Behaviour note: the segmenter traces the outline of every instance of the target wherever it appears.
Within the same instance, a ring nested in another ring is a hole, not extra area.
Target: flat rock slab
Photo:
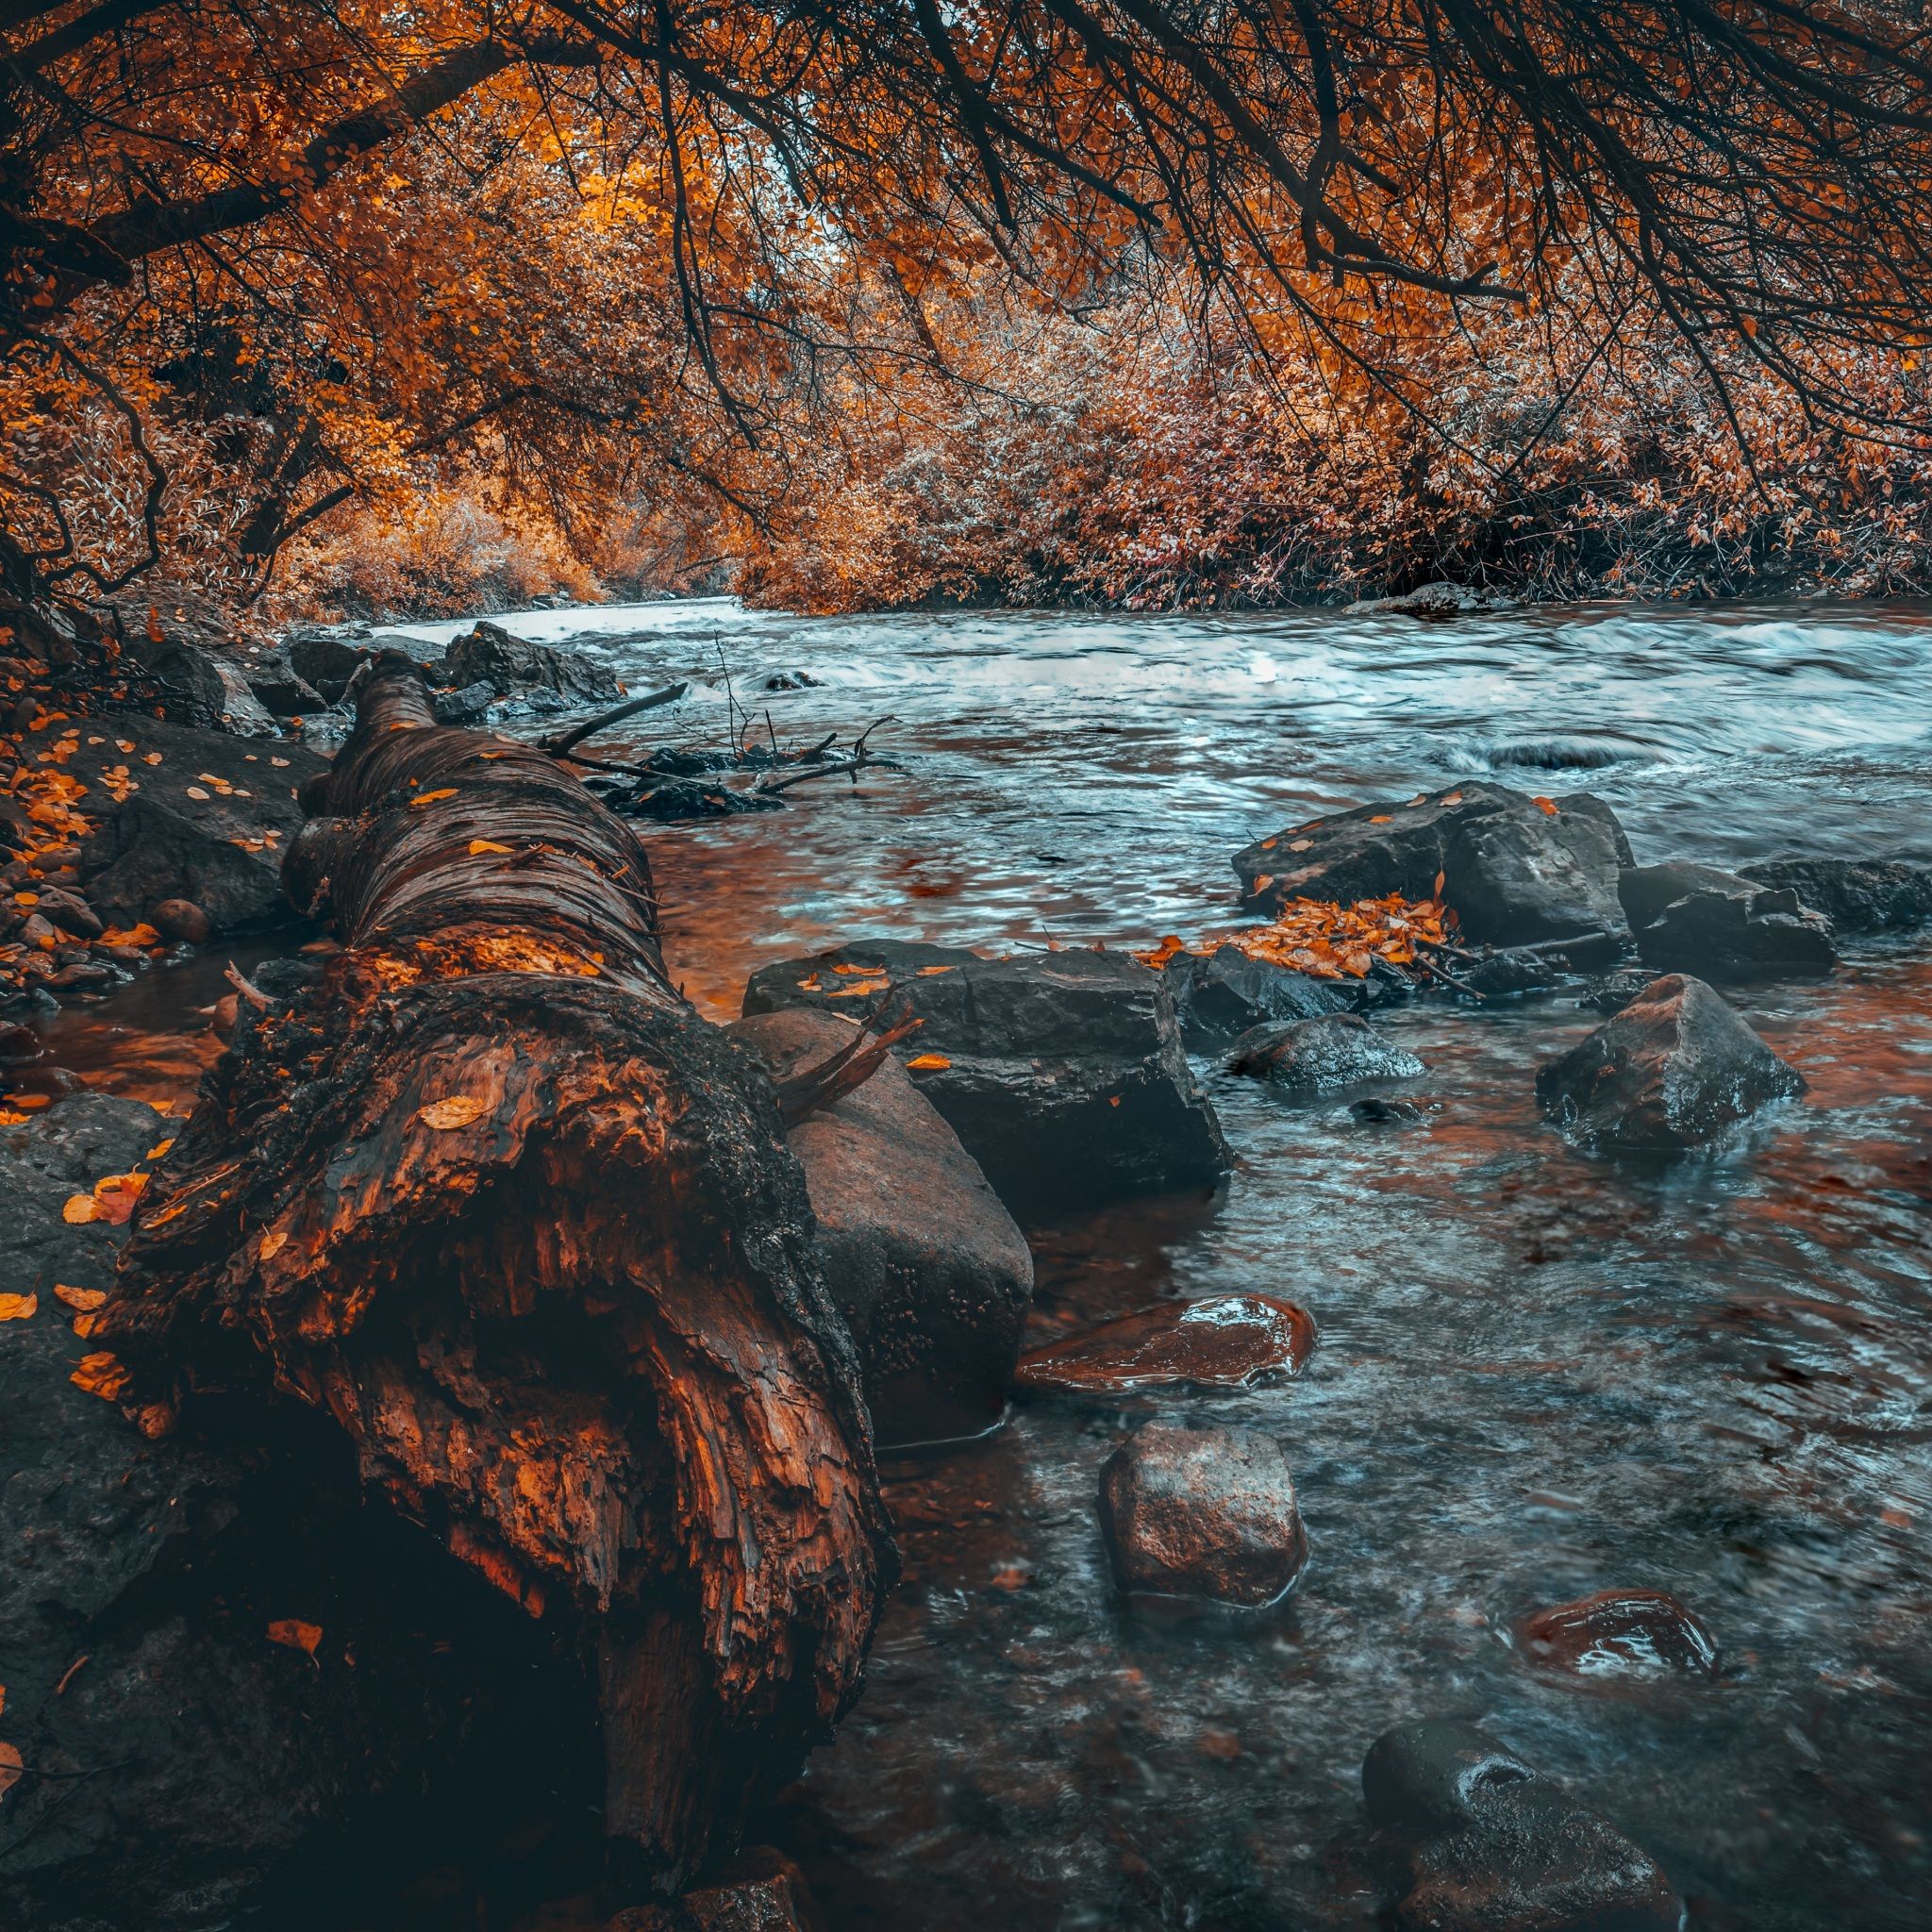
[[[746,1017],[795,1007],[858,1018],[887,1003],[924,1023],[898,1051],[918,1084],[1012,1211],[1058,1211],[1125,1196],[1215,1185],[1234,1161],[1211,1107],[1192,1079],[1163,975],[1123,954],[1080,950],[988,959],[964,949],[881,940],[855,941],[817,956],[780,962],[754,974],[743,995]]]
[[[1197,1053],[1223,1047],[1257,1025],[1345,1011],[1354,1005],[1350,995],[1336,982],[1322,979],[1270,961],[1251,958],[1229,944],[1208,954],[1186,952],[1172,957],[1162,968],[1186,1045]]]
[[[1603,1818],[1574,1802],[1563,1789],[1467,1723],[1439,1720],[1404,1724],[1379,1738],[1369,1751],[1362,1773],[1367,1811],[1397,1870],[1393,1922],[1404,1932],[1676,1932],[1684,1909],[1657,1862]]]
[[[1307,1557],[1307,1540],[1287,1459],[1278,1442],[1259,1431],[1223,1427],[1191,1429],[1156,1424],[1142,1428],[1116,1450],[1102,1468],[1099,1514],[1116,1580],[1124,1591],[1168,1596],[1194,1596],[1253,1608],[1273,1603],[1291,1588]]]
[[[1515,1635],[1521,1653],[1536,1663],[1585,1677],[1714,1676],[1719,1664],[1719,1646],[1700,1620],[1679,1601],[1666,1592],[1645,1590],[1608,1590],[1533,1613],[1517,1624]]]
[[[1741,867],[1740,876],[1764,886],[1791,891],[1805,906],[1827,917],[1838,931],[1862,933],[1912,928],[1932,918],[1932,868],[1900,858],[1861,860],[1790,858]]]
[[[1672,1152],[1706,1144],[1774,1103],[1804,1092],[1804,1077],[1770,1050],[1721,995],[1700,980],[1674,974],[1656,980],[1575,1048],[1538,1071],[1538,1101],[1567,1137],[1584,1145],[1614,1150]]]
[[[101,915],[124,926],[147,918],[157,905],[172,900],[189,902],[206,913],[216,936],[265,923],[287,910],[279,881],[282,857],[305,819],[296,799],[302,783],[327,764],[312,751],[290,741],[243,738],[174,724],[143,715],[118,713],[82,721],[80,742],[62,768],[87,788],[76,808],[97,824],[79,859],[84,895]]]
[[[1657,972],[1695,971],[1714,978],[1741,979],[1814,975],[1830,972],[1838,962],[1830,920],[1802,905],[1794,890],[1766,886],[1740,875],[1695,863],[1672,862],[1657,866],[1626,869],[1620,877],[1620,894],[1635,933],[1639,954],[1646,965]]]
[[[923,1441],[977,1432],[997,1417],[1005,1406],[1033,1287],[1033,1261],[1025,1241],[972,1158],[901,1065],[889,1059],[863,1085],[791,1128],[787,1142],[803,1168],[817,1227],[822,1271],[858,1345],[875,1433],[882,1443]],[[741,1019],[725,1030],[753,1048],[776,1080],[823,1062],[852,1042],[855,1023],[827,1014],[793,1009]]]
[[[1493,784],[1472,782],[1395,802],[1373,805],[1304,822],[1247,846],[1233,858],[1244,905],[1272,914],[1294,897],[1346,903],[1398,892],[1412,900],[1431,897],[1438,874],[1467,939],[1502,947],[1574,940],[1575,964],[1613,956],[1629,943],[1629,927],[1617,892],[1619,872],[1630,861],[1628,842],[1608,806],[1588,792],[1548,801]]]
[[[1356,1086],[1418,1077],[1426,1071],[1421,1058],[1387,1041],[1362,1019],[1353,1014],[1327,1014],[1315,1018],[1257,1027],[1238,1040],[1226,1062],[1229,1073],[1263,1079],[1290,1093],[1312,1098]]]
[[[1036,1347],[1022,1358],[1013,1381],[1019,1389],[1114,1394],[1158,1387],[1241,1388],[1272,1374],[1297,1374],[1312,1351],[1317,1334],[1308,1311],[1284,1298],[1236,1293],[1149,1307],[1110,1321],[1079,1335]]]

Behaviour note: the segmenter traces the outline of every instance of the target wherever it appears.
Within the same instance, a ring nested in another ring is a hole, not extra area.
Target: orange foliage
[[[1209,937],[1191,947],[1171,934],[1154,950],[1134,956],[1158,969],[1182,953],[1210,956],[1225,946],[1250,958],[1323,978],[1365,978],[1375,958],[1401,968],[1416,963],[1420,948],[1443,946],[1456,925],[1456,915],[1438,898],[1410,902],[1398,892],[1347,905],[1299,898],[1288,901],[1272,923],[1262,926],[1239,928]]]

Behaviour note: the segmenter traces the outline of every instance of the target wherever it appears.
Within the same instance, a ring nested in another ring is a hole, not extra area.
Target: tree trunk
[[[196,1388],[272,1388],[327,1411],[352,1438],[367,1479],[527,1608],[570,1629],[601,1685],[610,1835],[634,1840],[658,1882],[678,1883],[733,1834],[746,1803],[769,1778],[787,1776],[853,1696],[891,1557],[850,1341],[809,1260],[809,1209],[772,1090],[747,1055],[691,1012],[664,977],[648,860],[633,831],[539,750],[438,724],[419,672],[386,656],[362,688],[358,724],[284,868],[291,896],[331,917],[344,948],[294,1000],[244,1005],[237,1035],[143,1201],[102,1333],[151,1404],[192,1404]]]

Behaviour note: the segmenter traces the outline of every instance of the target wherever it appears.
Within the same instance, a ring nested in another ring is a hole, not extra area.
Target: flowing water
[[[1932,1920],[1932,938],[1851,941],[1840,974],[1741,994],[1746,1015],[1811,1082],[1807,1097],[1724,1153],[1659,1169],[1571,1152],[1536,1112],[1533,1070],[1595,1023],[1573,999],[1414,1005],[1378,1023],[1424,1059],[1422,1125],[1366,1127],[1344,1106],[1300,1108],[1198,1064],[1243,1164],[1217,1199],[1148,1202],[1034,1230],[1042,1335],[1167,1298],[1255,1288],[1304,1302],[1323,1339],[1299,1379],[1239,1394],[1033,1399],[981,1443],[886,1468],[908,1580],[883,1619],[863,1700],[767,1825],[808,1867],[834,1932],[1337,1927],[1374,1923],[1357,1859],[1360,1758],[1375,1734],[1409,1716],[1474,1716],[1655,1852],[1706,1928],[1920,1927]],[[710,601],[510,618],[510,628],[602,653],[633,688],[694,675],[691,697],[649,718],[655,742],[723,743],[731,691],[781,744],[864,727],[908,769],[798,789],[788,811],[650,832],[673,970],[704,1012],[729,1018],[752,969],[837,941],[882,933],[993,948],[1148,941],[1228,922],[1237,846],[1316,812],[1480,774],[1545,793],[1587,785],[1615,805],[1642,859],[1932,853],[1932,615],[1905,609],[1541,610],[1436,625],[1341,612],[1215,619],[979,616],[807,621]],[[1284,1606],[1255,1615],[1150,1615],[1115,1598],[1093,1514],[1098,1466],[1129,1427],[1155,1416],[1256,1424],[1288,1445],[1309,1530],[1311,1564]],[[1614,1683],[1549,1674],[1510,1643],[1527,1611],[1612,1586],[1669,1590],[1706,1620],[1724,1649],[1717,1680]],[[158,979],[119,1058],[135,1086],[192,1071],[157,1016]],[[52,1027],[105,1074],[101,1008]]]

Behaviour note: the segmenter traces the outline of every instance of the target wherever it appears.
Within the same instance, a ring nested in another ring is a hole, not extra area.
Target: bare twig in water
[[[539,748],[554,757],[564,758],[574,747],[618,722],[646,710],[662,707],[678,701],[689,692],[689,681],[679,681],[641,698],[633,699],[563,733],[540,742]]]
[[[903,769],[895,760],[872,754],[866,741],[879,726],[892,721],[889,715],[874,721],[857,739],[852,755],[842,758],[827,758],[784,777],[763,781],[756,789],[759,795],[774,795],[813,778],[849,774],[855,781],[858,774],[869,769]],[[824,743],[802,755],[800,758],[810,758],[822,753],[833,741],[828,738]]]

